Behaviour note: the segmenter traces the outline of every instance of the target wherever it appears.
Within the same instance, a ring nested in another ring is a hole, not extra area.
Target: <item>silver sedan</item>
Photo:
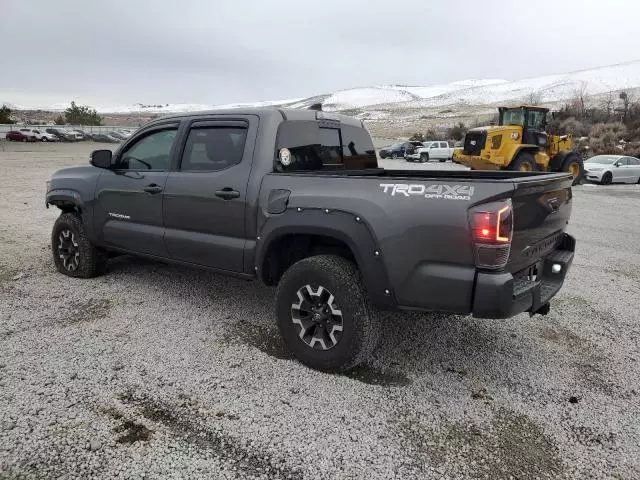
[[[640,183],[640,159],[634,157],[619,155],[599,155],[590,158],[584,162],[585,178],[586,180],[599,183],[604,185],[614,183]]]

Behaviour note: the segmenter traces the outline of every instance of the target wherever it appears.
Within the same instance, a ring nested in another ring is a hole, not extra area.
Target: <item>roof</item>
[[[502,109],[527,109],[534,110],[549,111],[549,108],[539,106],[525,105],[513,105],[509,106],[501,106],[497,108]]]
[[[340,120],[341,123],[354,126],[363,127],[362,121],[358,119],[337,113],[313,110],[297,109],[286,109],[274,107],[242,107],[240,108],[234,108],[189,112],[166,115],[153,120],[153,123],[159,121],[176,118],[175,119],[190,117],[209,116],[222,115],[254,115],[262,118],[279,117],[283,120],[302,121],[314,121],[324,118],[334,120]]]

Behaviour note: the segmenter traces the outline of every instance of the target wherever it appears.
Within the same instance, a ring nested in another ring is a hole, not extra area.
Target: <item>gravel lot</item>
[[[339,479],[436,478],[640,478],[640,325],[637,307],[640,296],[640,186],[577,186],[570,230],[580,241],[572,272],[547,317],[520,316],[504,322],[440,315],[391,315],[386,318],[382,342],[370,364],[346,376],[318,373],[292,360],[276,335],[272,315],[273,289],[208,273],[127,257],[113,260],[108,275],[94,280],[73,280],[54,272],[48,238],[58,210],[43,208],[44,182],[57,167],[86,163],[93,144],[19,144],[0,141],[0,478],[335,478]]]

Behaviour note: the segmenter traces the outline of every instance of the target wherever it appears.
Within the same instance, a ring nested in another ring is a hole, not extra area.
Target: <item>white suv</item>
[[[52,141],[57,141],[57,137],[44,131],[37,129],[23,128],[18,131],[27,136],[35,137],[35,139],[43,142]]]

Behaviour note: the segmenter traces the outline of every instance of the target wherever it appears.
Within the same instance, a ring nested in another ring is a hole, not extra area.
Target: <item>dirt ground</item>
[[[531,318],[524,314],[503,322],[433,314],[385,315],[381,344],[368,364],[347,375],[330,375],[310,370],[294,360],[276,335],[272,311],[273,290],[253,283],[126,256],[112,260],[107,275],[91,280],[74,280],[56,273],[51,259],[50,230],[58,212],[44,207],[45,182],[56,168],[88,163],[89,152],[99,144],[19,144],[0,141],[0,466],[0,478],[294,478],[298,479],[549,478],[640,478],[640,326],[638,308],[640,297],[640,185],[576,186],[570,231],[579,241],[574,265],[548,316]]]

